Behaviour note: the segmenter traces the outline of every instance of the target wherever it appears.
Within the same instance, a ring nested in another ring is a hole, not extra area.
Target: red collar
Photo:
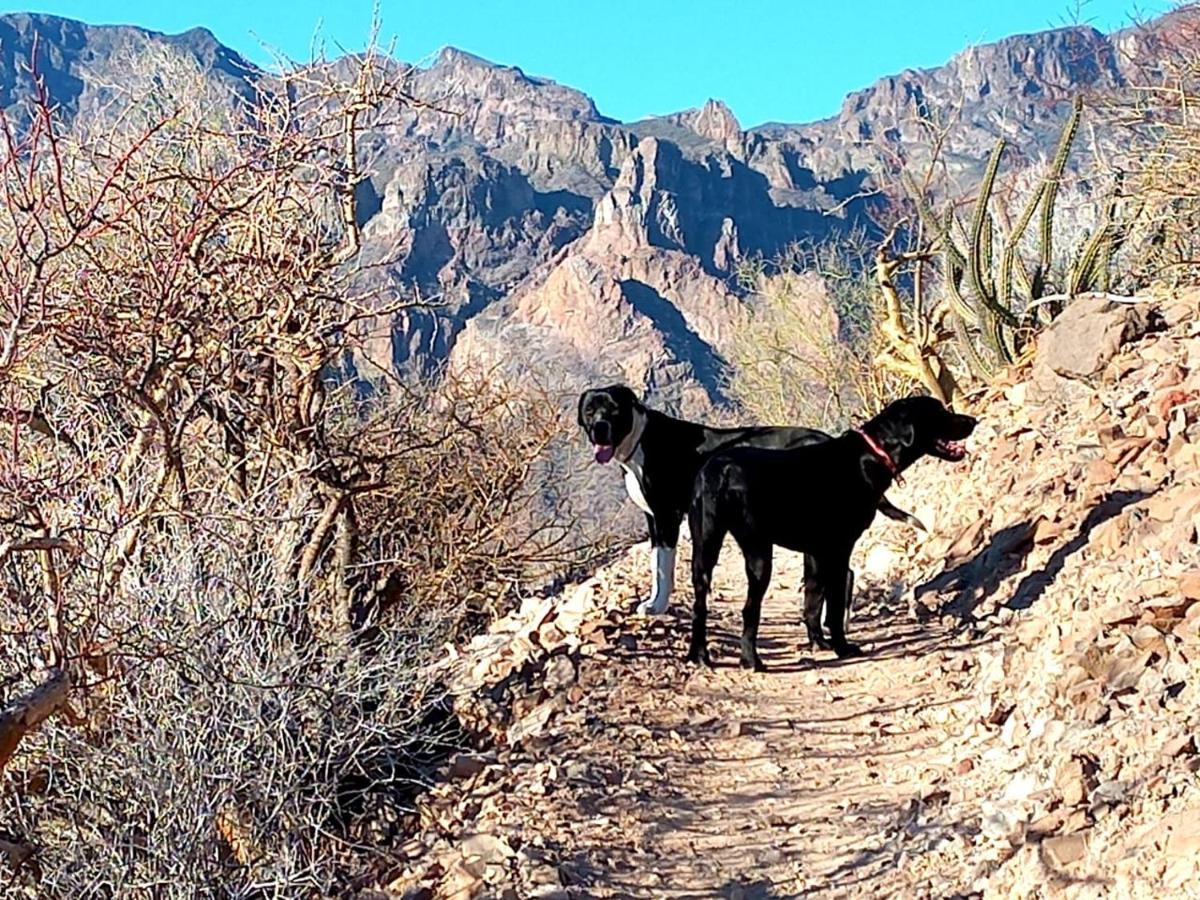
[[[903,480],[895,462],[879,443],[862,429],[854,429],[855,433],[859,434],[867,444],[869,449],[875,454],[886,467],[897,484],[903,484]]]

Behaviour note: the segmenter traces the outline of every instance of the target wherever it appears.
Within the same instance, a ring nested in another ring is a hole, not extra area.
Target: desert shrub
[[[776,266],[751,268],[742,274],[749,291],[748,317],[737,324],[728,343],[727,393],[747,417],[757,422],[802,423],[837,432],[859,416],[872,414],[909,385],[874,364],[882,347],[878,316],[879,304],[871,281],[865,236],[856,234],[842,241],[795,247]]]
[[[409,302],[362,261],[354,190],[370,169],[359,138],[406,102],[402,71],[372,49],[335,65],[317,64],[247,86],[242,101],[215,110],[179,71],[170,83],[115,100],[104,128],[66,127],[40,90],[22,120],[0,120],[0,694],[0,874],[7,865],[12,889],[33,896],[331,896],[385,864],[428,765],[456,734],[427,664],[445,643],[512,599],[523,583],[574,561],[562,499],[536,482],[533,463],[566,427],[557,402],[527,387],[517,392],[482,375],[408,384],[370,356],[393,315]]]
[[[1200,120],[1200,5],[1186,2],[1170,14],[1134,32],[1127,44],[1131,92],[1110,105],[1110,120],[1121,129],[1121,146],[1112,158],[1112,166],[1123,173],[1138,214],[1134,224],[1139,252],[1130,258],[1131,275],[1141,282],[1195,283],[1200,274]]]

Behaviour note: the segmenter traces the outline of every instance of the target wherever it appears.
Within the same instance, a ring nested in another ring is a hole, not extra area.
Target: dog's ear
[[[594,389],[589,389],[582,392],[580,395],[577,406],[577,423],[580,428],[584,427],[583,412],[585,404],[591,394],[594,393]]]
[[[901,448],[906,449],[912,447],[916,440],[916,427],[910,419],[906,418],[900,421],[888,423],[887,437]]]
[[[608,389],[609,393],[623,405],[627,405],[630,409],[636,409],[642,406],[641,400],[632,389],[624,384],[615,385]]]

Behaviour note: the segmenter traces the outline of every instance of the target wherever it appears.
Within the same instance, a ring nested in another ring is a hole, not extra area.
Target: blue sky
[[[1092,0],[1082,3],[1039,0],[794,0],[785,3],[766,0],[606,0],[600,3],[571,0],[381,0],[383,36],[397,38],[397,54],[408,61],[425,59],[446,44],[579,88],[594,98],[601,113],[626,121],[696,106],[711,96],[727,101],[745,128],[767,121],[805,122],[837,113],[843,95],[903,68],[938,65],[967,45],[1060,25],[1076,16],[1105,31],[1129,25],[1132,15],[1163,12],[1169,3],[1159,0]],[[258,63],[269,61],[265,43],[295,58],[307,58],[315,33],[351,49],[361,47],[373,16],[371,0],[250,0],[197,3],[175,0],[59,0],[20,8],[102,23],[136,24],[159,31],[178,32],[202,24],[221,40]]]

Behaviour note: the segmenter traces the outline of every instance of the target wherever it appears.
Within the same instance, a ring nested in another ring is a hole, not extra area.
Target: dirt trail
[[[863,610],[853,632],[872,651],[868,658],[843,662],[826,653],[813,654],[801,646],[798,605],[801,566],[795,556],[781,561],[765,608],[762,649],[770,671],[757,675],[736,667],[743,579],[737,551],[727,552],[719,574],[714,639],[721,650],[714,672],[696,671],[678,659],[686,643],[687,616],[677,612],[667,628],[653,626],[638,650],[618,659],[602,712],[606,731],[597,742],[584,733],[571,734],[553,753],[596,762],[609,757],[612,742],[623,760],[643,762],[628,768],[631,781],[625,797],[611,798],[598,791],[578,797],[583,815],[614,814],[623,827],[633,826],[630,838],[613,845],[613,836],[598,828],[584,846],[576,848],[575,874],[589,893],[673,897],[788,897],[811,893],[885,895],[903,888],[896,867],[899,854],[912,850],[912,827],[933,769],[957,763],[943,728],[935,723],[937,709],[968,699],[941,670],[968,648],[943,630],[930,630],[876,603]]]
[[[899,870],[898,861],[953,837],[959,829],[928,814],[951,797],[940,785],[964,758],[961,739],[951,739],[948,728],[969,698],[961,686],[974,662],[963,634],[921,624],[868,590],[859,600],[851,635],[870,652],[866,658],[845,661],[800,647],[799,600],[802,568],[799,556],[778,551],[759,642],[769,672],[756,674],[737,667],[737,643],[745,584],[740,553],[728,546],[716,573],[711,639],[716,669],[699,670],[682,661],[690,618],[680,603],[663,619],[638,619],[610,613],[620,623],[603,649],[581,661],[577,681],[541,733],[483,768],[468,789],[440,788],[440,811],[427,813],[462,856],[474,859],[442,880],[440,896],[507,896],[737,898],[914,894],[913,873]],[[629,591],[626,609],[635,602],[641,552],[613,567],[610,590]],[[679,572],[688,571],[685,546]]]

